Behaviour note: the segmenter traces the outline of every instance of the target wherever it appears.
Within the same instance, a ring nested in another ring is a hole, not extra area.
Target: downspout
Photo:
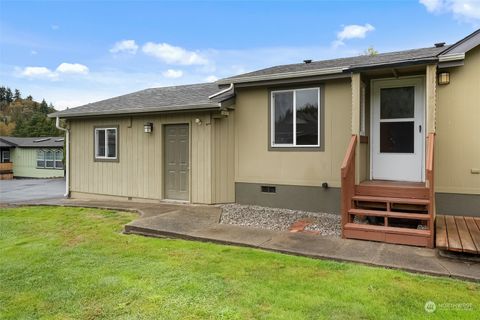
[[[65,160],[66,170],[65,174],[66,176],[66,188],[65,192],[64,197],[69,197],[70,192],[69,187],[69,130],[60,126],[60,120],[58,116],[56,118],[56,128],[62,131],[66,132],[65,140],[66,142],[66,162]]]
[[[231,90],[234,88],[234,84],[232,82],[229,87],[225,89],[213,94],[208,97],[210,99],[211,99],[218,96]]]

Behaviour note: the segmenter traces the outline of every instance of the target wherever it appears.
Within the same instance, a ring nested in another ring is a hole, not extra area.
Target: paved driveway
[[[62,198],[65,191],[65,179],[16,179],[12,180],[0,180],[0,202],[5,203],[20,202],[34,200],[57,198]]]

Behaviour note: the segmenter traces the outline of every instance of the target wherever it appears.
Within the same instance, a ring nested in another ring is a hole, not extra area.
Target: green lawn
[[[178,240],[157,239],[121,234],[122,226],[136,217],[131,213],[81,208],[41,207],[0,209],[0,319],[73,318],[92,319],[96,318],[155,319],[196,319],[200,318],[241,319],[263,318],[268,319],[433,319],[478,319],[480,312],[480,284],[412,274],[355,264],[316,260],[244,248]],[[437,303],[437,310],[433,313],[424,312],[424,303],[430,300]],[[455,310],[459,303],[471,304],[472,310]]]

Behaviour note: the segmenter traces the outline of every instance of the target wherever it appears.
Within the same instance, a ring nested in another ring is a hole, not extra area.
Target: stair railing
[[[435,137],[435,133],[429,133],[427,139],[427,145],[426,164],[425,169],[426,167],[426,186],[428,189],[429,197],[430,203],[429,201],[428,211],[430,218],[428,228],[434,232],[435,210],[435,202],[434,179],[434,155]],[[432,238],[432,242],[431,244],[433,248],[433,235]]]
[[[344,228],[345,224],[349,222],[348,219],[348,212],[352,207],[352,197],[354,196],[355,188],[355,152],[357,141],[357,135],[352,135],[351,139],[346,152],[341,168],[341,212],[342,234],[343,239],[344,237]]]

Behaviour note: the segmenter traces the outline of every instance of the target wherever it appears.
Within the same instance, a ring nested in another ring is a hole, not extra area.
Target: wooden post
[[[436,129],[436,96],[437,74],[437,65],[427,65],[426,70],[426,116],[427,114],[426,123],[427,133],[435,133]]]
[[[352,73],[351,77],[352,85],[351,83],[352,89],[352,113],[351,134],[358,136],[360,135],[360,123],[361,101],[361,73]],[[354,164],[356,168],[360,168],[360,159],[361,161],[360,152],[360,145],[359,142],[356,146],[355,152],[358,156],[355,159],[355,164]],[[360,170],[355,170],[355,182],[356,184],[360,183]]]

